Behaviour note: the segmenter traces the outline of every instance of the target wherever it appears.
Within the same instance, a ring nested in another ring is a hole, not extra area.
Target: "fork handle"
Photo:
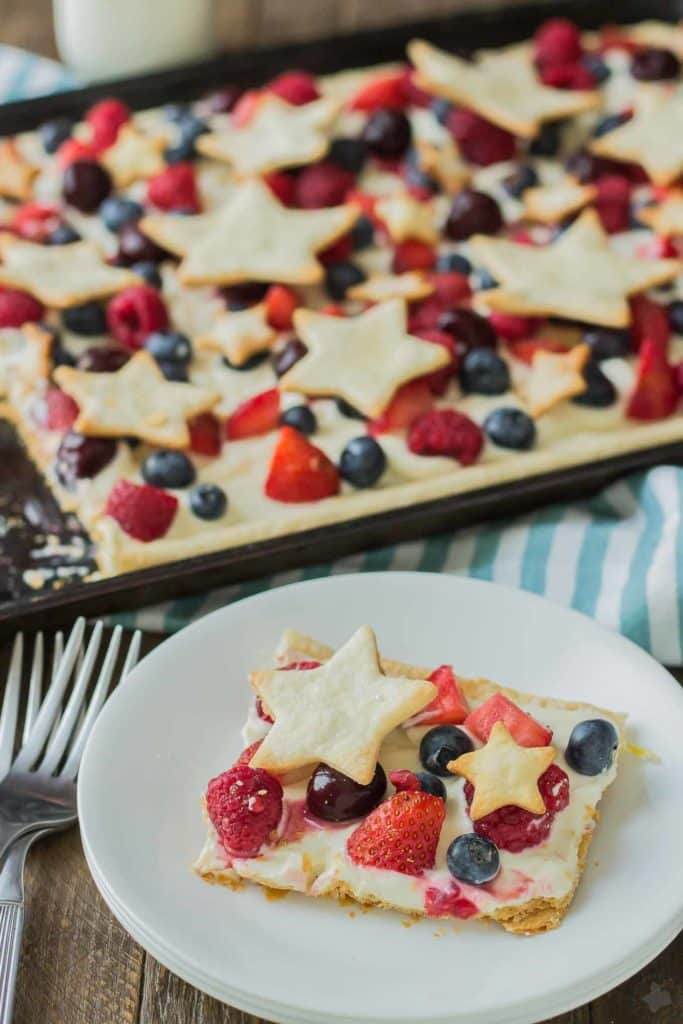
[[[0,902],[0,1024],[11,1024],[12,1019],[17,972],[20,956],[24,917],[24,905],[20,902]]]

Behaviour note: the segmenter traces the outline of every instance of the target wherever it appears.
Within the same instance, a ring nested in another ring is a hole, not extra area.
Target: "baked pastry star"
[[[656,185],[666,186],[674,182],[683,173],[683,88],[678,87],[673,92],[666,88],[655,86],[641,87],[636,100],[634,116],[614,130],[591,142],[590,148],[592,152],[618,161],[635,162],[642,166]]]
[[[231,363],[237,366],[243,365],[252,356],[269,348],[277,336],[276,331],[268,324],[265,303],[260,303],[255,306],[236,312],[227,311],[213,321],[210,328],[194,340],[197,348],[221,353]]]

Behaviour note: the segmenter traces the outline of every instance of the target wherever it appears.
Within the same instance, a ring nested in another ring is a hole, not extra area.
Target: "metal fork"
[[[76,620],[65,647],[61,633],[55,637],[50,683],[43,697],[44,647],[42,632],[35,639],[19,753],[14,756],[25,641],[21,633],[15,639],[0,720],[0,858],[5,857],[0,872],[0,1024],[11,1022],[24,916],[23,867],[28,850],[35,840],[77,822],[76,777],[86,740],[106,698],[121,649],[122,629],[115,627],[89,700],[87,696],[102,639],[103,624],[98,621],[83,652],[85,619]],[[141,635],[138,631],[132,635],[119,681],[123,681],[138,659]],[[73,675],[72,690],[63,708],[63,697]]]

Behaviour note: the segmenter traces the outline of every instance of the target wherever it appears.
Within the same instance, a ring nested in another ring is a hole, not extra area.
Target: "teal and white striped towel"
[[[118,621],[156,631],[174,631],[199,616],[242,597],[288,582],[348,572],[399,569],[450,572],[494,581],[529,590],[579,610],[627,636],[668,664],[683,664],[683,469],[665,466],[626,478],[590,500],[567,505],[552,505],[529,516],[435,536],[424,541],[386,547],[335,562],[222,588],[205,595],[184,598],[142,611],[117,616]],[[9,101],[71,87],[74,77],[58,64],[10,47],[0,47],[0,100]]]

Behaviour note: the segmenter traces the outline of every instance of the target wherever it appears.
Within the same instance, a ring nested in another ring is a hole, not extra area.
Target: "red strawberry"
[[[251,119],[260,103],[263,96],[262,92],[258,90],[249,90],[242,95],[237,101],[233,107],[231,113],[231,118],[234,126],[238,128],[244,127]]]
[[[371,112],[381,109],[404,109],[408,102],[405,85],[405,71],[401,70],[384,75],[374,77],[362,85],[349,102],[350,109]]]
[[[611,234],[627,230],[630,224],[630,200],[632,184],[628,178],[620,174],[607,174],[599,178],[596,184],[597,189],[596,208],[601,220],[604,230]]]
[[[434,409],[420,415],[411,425],[408,433],[407,442],[409,449],[416,454],[425,455],[440,455],[457,459],[461,464],[466,466],[475,462],[483,445],[483,434],[477,424],[466,416],[451,409]]]
[[[293,289],[283,285],[275,284],[270,286],[265,296],[266,314],[268,322],[273,329],[280,331],[291,330],[293,325],[293,314],[300,302],[299,296]]]
[[[449,113],[447,124],[466,160],[479,166],[486,166],[500,161],[512,159],[516,151],[516,139],[512,134],[488,121],[470,109],[458,106]]]
[[[269,841],[281,817],[283,804],[283,791],[279,780],[263,769],[253,768],[245,764],[238,764],[209,782],[206,793],[206,805],[209,818],[225,850],[235,857],[248,858],[257,856],[262,847]]]
[[[558,17],[545,20],[534,33],[534,54],[536,62],[540,65],[551,64],[563,64],[572,63],[578,60],[582,52],[581,38],[579,30],[573,22],[565,18]]]
[[[341,205],[345,200],[348,191],[352,188],[356,178],[352,173],[329,161],[322,162],[306,166],[300,173],[296,181],[296,202],[299,207],[306,209],[313,209]]]
[[[85,122],[90,125],[94,144],[101,150],[110,146],[115,142],[120,129],[130,118],[130,112],[126,105],[116,98],[109,98],[100,101],[90,108],[85,117]]]
[[[190,434],[190,449],[193,453],[208,456],[215,456],[220,454],[222,446],[222,429],[219,421],[210,411],[196,415],[187,422]]]
[[[545,339],[531,339],[511,342],[508,347],[510,352],[514,357],[527,364],[531,365],[536,352],[541,351],[559,353],[563,353],[567,351],[567,346],[560,341]]]
[[[59,166],[64,169],[70,164],[79,160],[96,161],[102,150],[93,143],[86,143],[76,139],[71,138],[62,143],[57,152],[56,157]]]
[[[115,519],[127,534],[137,540],[144,542],[150,542],[165,536],[173,521],[178,507],[178,498],[159,488],[147,484],[139,485],[120,478],[111,489],[104,508],[105,514]]]
[[[265,434],[276,428],[279,422],[280,406],[280,396],[277,388],[272,388],[248,399],[239,405],[226,421],[226,437],[230,440],[237,440]]]
[[[489,314],[488,318],[497,335],[507,341],[517,341],[530,338],[539,325],[539,321],[535,318],[518,316],[513,314],[494,311]]]
[[[123,345],[134,350],[142,348],[145,340],[151,332],[168,328],[169,319],[166,307],[157,290],[147,285],[127,287],[110,300],[107,309],[107,322],[110,333]]]
[[[595,78],[588,69],[578,62],[563,64],[545,64],[540,67],[539,76],[544,85],[558,89],[575,90],[591,90],[595,88],[597,83]]]
[[[353,243],[350,235],[345,235],[318,254],[319,261],[326,267],[334,263],[347,261],[351,256],[353,249]]]
[[[37,202],[28,202],[16,207],[9,222],[9,228],[22,238],[32,242],[44,243],[60,224],[61,220],[58,208],[53,204]]]
[[[289,207],[295,205],[296,199],[296,180],[295,176],[284,171],[276,171],[264,176],[263,180],[277,199],[284,205]]]
[[[635,388],[628,401],[626,414],[631,420],[650,421],[662,419],[672,414],[676,408],[679,396],[676,372],[668,361],[666,353],[659,342],[646,337],[640,344],[639,361]]]
[[[45,311],[43,305],[36,299],[26,292],[10,288],[0,287],[0,328],[11,327],[19,327],[28,322],[36,322],[41,320]]]
[[[499,721],[503,721],[511,735],[518,744],[525,747],[537,747],[548,746],[552,739],[552,731],[542,725],[501,693],[496,693],[467,716],[464,723],[467,729],[483,742],[487,742],[493,725]]]
[[[307,72],[293,70],[281,74],[271,81],[267,89],[292,105],[303,105],[318,99],[320,95],[314,76]]]
[[[639,351],[643,343],[648,340],[658,345],[662,352],[666,353],[671,333],[671,328],[666,308],[645,295],[636,295],[629,300],[631,315],[631,332],[635,349]]]
[[[149,202],[161,210],[172,211],[178,210],[196,212],[200,211],[200,204],[194,167],[190,163],[182,162],[165,167],[163,171],[149,179],[147,185],[147,197]]]
[[[438,797],[422,792],[403,791],[397,793],[382,803],[356,828],[347,841],[347,852],[352,862],[365,866],[397,871],[404,874],[418,876],[424,871],[433,868],[441,830],[445,817],[445,802]]]
[[[72,426],[78,415],[78,405],[70,395],[56,387],[49,387],[45,394],[44,424],[47,429],[58,431],[67,431]]]
[[[397,274],[418,270],[432,270],[436,260],[436,251],[433,245],[416,240],[406,240],[396,245],[392,264],[392,271]]]
[[[438,690],[437,696],[424,708],[405,723],[408,726],[446,724],[459,724],[465,721],[468,713],[467,705],[451,666],[443,665],[433,671],[428,679],[437,686]]]
[[[339,492],[339,475],[336,467],[321,450],[314,446],[299,431],[284,425],[280,432],[280,436],[273,454],[264,488],[266,495],[274,500],[289,503],[298,503],[318,500],[335,495]]]
[[[252,758],[263,742],[262,740],[257,740],[242,751],[235,763],[237,765],[248,765]]]
[[[398,389],[382,415],[368,424],[368,432],[374,436],[406,428],[422,413],[432,408],[434,401],[433,394],[426,380],[420,379],[406,383]]]

